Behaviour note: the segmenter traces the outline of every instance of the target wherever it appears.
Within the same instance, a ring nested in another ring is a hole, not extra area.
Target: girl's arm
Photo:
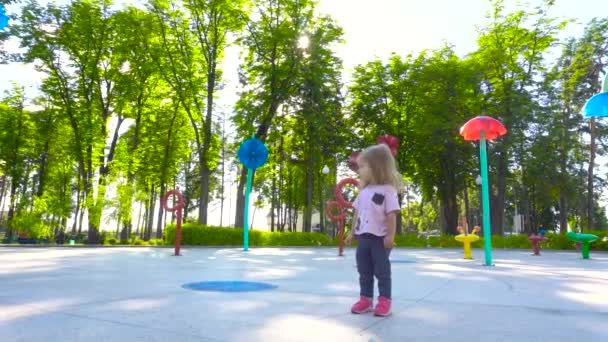
[[[384,247],[387,248],[393,248],[394,246],[394,239],[396,232],[396,225],[397,215],[398,211],[392,211],[387,214],[388,231],[387,234],[384,238]]]
[[[397,213],[399,213],[399,211],[392,211],[387,214],[387,218],[388,228],[387,236],[395,237],[396,231]]]

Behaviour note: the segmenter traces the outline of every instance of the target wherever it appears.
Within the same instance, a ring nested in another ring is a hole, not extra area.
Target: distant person
[[[402,184],[401,176],[396,168],[395,161],[389,148],[384,144],[370,146],[362,151],[357,159],[360,189],[356,198],[353,203],[354,211],[353,227],[346,240],[346,244],[352,244],[353,238],[357,240],[356,258],[360,287],[360,299],[351,307],[351,312],[357,314],[373,311],[375,316],[388,316],[391,312],[391,265],[389,259],[390,250],[394,245],[394,238],[396,230],[396,224],[400,211],[398,196],[398,190]],[[373,309],[374,283],[374,275],[377,279],[379,295],[377,305]]]

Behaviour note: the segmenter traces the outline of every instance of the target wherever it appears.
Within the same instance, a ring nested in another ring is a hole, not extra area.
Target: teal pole
[[[480,163],[482,183],[482,192],[483,214],[484,247],[485,249],[485,263],[487,267],[492,265],[491,231],[490,217],[489,196],[489,186],[488,182],[487,159],[485,133],[483,129],[480,133]]]
[[[245,200],[244,219],[244,233],[243,231],[244,237],[244,251],[248,251],[248,245],[249,243],[248,238],[249,222],[248,218],[249,204],[249,197],[251,189],[251,185],[253,173],[253,169],[248,169],[246,188]]]

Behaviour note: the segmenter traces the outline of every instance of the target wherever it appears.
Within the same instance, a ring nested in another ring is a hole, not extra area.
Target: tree
[[[248,1],[242,0],[186,0],[185,4],[190,13],[191,20],[194,27],[195,35],[205,62],[206,78],[206,113],[202,125],[202,133],[194,122],[192,124],[197,138],[199,161],[200,192],[199,215],[199,224],[207,224],[207,214],[209,201],[210,187],[210,175],[214,170],[218,160],[217,150],[212,150],[212,137],[214,102],[214,97],[221,80],[221,70],[219,66],[223,57],[224,50],[228,44],[229,35],[239,33],[243,27],[247,18],[245,8]]]
[[[308,25],[313,16],[313,2],[308,0],[257,0],[252,2],[258,17],[247,23],[247,31],[242,41],[247,51],[245,62],[241,67],[241,80],[244,90],[236,106],[237,113],[233,119],[241,138],[250,137],[253,132],[262,142],[266,140],[280,106],[285,104],[290,97],[297,92],[296,85],[298,67],[302,62],[301,55],[298,51],[298,41],[305,32]],[[235,223],[235,227],[243,227],[244,199],[244,189],[248,172],[245,168],[241,168],[238,186]]]
[[[491,193],[491,206],[492,210],[491,225],[493,232],[498,233],[503,231],[507,181],[511,175],[512,165],[518,162],[513,160],[514,156],[523,156],[524,152],[518,151],[529,125],[533,120],[531,114],[535,105],[534,100],[534,91],[538,86],[538,77],[544,69],[543,60],[543,53],[556,42],[556,34],[567,25],[565,21],[558,22],[553,18],[547,17],[547,9],[553,5],[554,0],[546,0],[532,11],[522,8],[513,13],[505,13],[503,0],[492,1],[493,9],[489,17],[490,23],[479,31],[478,44],[479,48],[471,57],[482,67],[483,79],[481,86],[485,104],[482,110],[487,114],[500,120],[510,133],[498,140],[492,145],[493,151],[490,157],[490,165],[495,165],[495,180],[490,183],[495,184]]]

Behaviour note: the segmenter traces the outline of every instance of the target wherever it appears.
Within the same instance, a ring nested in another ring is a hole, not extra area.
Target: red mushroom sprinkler
[[[532,245],[534,255],[539,256],[540,254],[540,243],[548,240],[546,236],[545,237],[546,231],[542,228],[539,232],[539,234],[535,234],[533,233],[528,236],[528,238]]]
[[[489,190],[487,164],[486,140],[493,140],[507,133],[506,129],[500,121],[488,116],[477,116],[464,124],[460,130],[460,134],[465,140],[470,141],[479,140],[480,148],[480,164],[482,184],[483,227],[485,256],[485,266],[492,266],[491,234],[489,196]]]

